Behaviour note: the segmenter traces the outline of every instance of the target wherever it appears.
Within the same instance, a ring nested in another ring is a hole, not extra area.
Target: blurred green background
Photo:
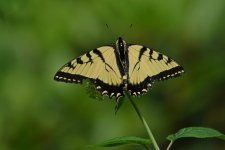
[[[110,0],[106,1],[80,0],[0,0],[0,150],[7,150],[79,150],[88,149],[86,145],[97,143],[115,137],[129,135],[148,137],[143,127],[129,102],[125,102],[118,114],[114,115],[115,101],[100,101],[89,98],[85,86],[55,82],[53,78],[54,74],[63,64],[87,51],[100,46],[115,42],[117,35],[112,35],[105,25],[107,23],[113,31],[119,35],[128,30],[127,34],[123,37],[128,43],[138,43],[154,48],[178,61],[185,69],[186,73],[182,77],[163,82],[159,82],[144,96],[135,100],[149,123],[156,138],[164,150],[168,143],[165,137],[181,128],[189,126],[200,126],[211,127],[225,133],[225,6],[225,0],[172,0],[168,1],[156,0],[126,0],[120,1]],[[176,150],[181,149],[187,150],[198,149],[210,150],[215,149],[219,150],[225,149],[225,142],[215,139],[198,140],[189,138],[177,141],[172,148]],[[115,150],[134,150],[142,148],[134,146],[124,146],[108,149]],[[129,24],[133,24],[133,28],[129,29]]]

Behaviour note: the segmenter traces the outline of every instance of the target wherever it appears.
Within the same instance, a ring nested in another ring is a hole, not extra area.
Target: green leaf
[[[147,147],[148,144],[149,146],[152,142],[148,139],[138,137],[130,136],[125,136],[123,137],[119,137],[108,140],[103,142],[99,144],[93,145],[91,146],[97,147],[95,146],[100,147],[113,147],[117,146],[130,144],[131,145],[141,145],[145,147]]]
[[[177,133],[169,135],[168,137],[167,135],[167,139],[171,141],[174,141],[180,138],[190,137],[197,138],[218,138],[224,140],[225,140],[225,135],[220,132],[216,130],[211,128],[201,127],[187,127],[189,128],[184,128],[179,130]]]

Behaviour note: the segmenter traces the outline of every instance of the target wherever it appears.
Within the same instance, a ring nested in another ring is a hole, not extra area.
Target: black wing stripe
[[[103,62],[105,62],[105,60],[101,52],[102,51],[97,50],[99,49],[94,49],[93,52],[94,53],[100,57]]]
[[[72,64],[70,61],[69,63],[64,66],[68,66],[70,68],[74,69],[76,67],[73,65]]]
[[[181,75],[182,72],[183,74],[183,67],[179,66],[172,68],[168,70],[161,72],[160,73],[155,75],[151,77],[153,80],[165,80],[173,77],[177,77]]]
[[[79,56],[76,60],[78,64],[83,64],[84,63],[80,57]]]
[[[54,80],[59,81],[67,82],[74,83],[82,83],[83,79],[85,79],[88,77],[84,77],[80,75],[77,75],[64,72],[59,71],[59,72],[56,73],[54,79]]]
[[[149,54],[149,58],[151,61],[153,53],[154,52],[152,48],[150,48]]]
[[[157,58],[159,61],[163,59],[163,56],[160,52],[158,55],[158,58]]]
[[[118,99],[120,97],[124,96],[123,91],[123,84],[116,86],[106,84],[100,80],[99,79],[95,79],[97,80],[94,80],[95,85],[96,83],[97,90],[101,92],[102,95],[106,95],[110,97],[110,98],[115,97]],[[99,87],[101,88],[98,88]]]
[[[166,63],[166,64],[170,64],[168,63],[172,62],[172,60],[169,56]]]
[[[140,51],[138,59],[140,61],[142,56],[147,49],[147,48],[143,46]]]
[[[88,56],[89,61],[87,61],[93,63],[92,57],[88,51],[86,54],[87,58]]]

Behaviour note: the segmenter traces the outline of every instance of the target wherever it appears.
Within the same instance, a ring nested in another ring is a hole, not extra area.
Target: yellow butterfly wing
[[[114,47],[110,46],[103,46],[101,47],[93,50],[75,59],[74,59],[63,66],[55,75],[54,79],[58,81],[76,83],[81,83],[85,79],[90,79],[95,85],[97,90],[101,92],[103,96],[104,95],[108,95],[110,98],[114,96],[118,99],[120,97],[124,95],[123,92],[123,81],[121,73],[121,69],[119,65],[118,64],[118,60]]]
[[[128,48],[128,56],[129,60],[128,69],[128,82],[127,89],[131,94],[135,96],[140,95],[147,92],[155,80],[165,80],[170,78],[179,76],[180,74],[184,72],[183,68],[179,64],[169,57],[141,45],[129,45]]]

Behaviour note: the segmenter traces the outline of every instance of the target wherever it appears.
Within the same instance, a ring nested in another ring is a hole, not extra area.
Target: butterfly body
[[[182,67],[169,57],[144,46],[140,45],[131,44],[127,44],[120,36],[114,45],[104,46],[95,49],[79,57],[72,60],[63,66],[55,75],[54,79],[58,81],[68,82],[75,83],[81,83],[85,79],[89,79],[95,84],[96,90],[100,91],[102,95],[106,95],[110,97],[110,98],[115,97],[118,99],[124,95],[124,91],[129,91],[130,94],[134,96],[138,96],[143,94],[147,92],[153,83],[157,80],[163,80],[174,77],[178,76],[184,72]]]

